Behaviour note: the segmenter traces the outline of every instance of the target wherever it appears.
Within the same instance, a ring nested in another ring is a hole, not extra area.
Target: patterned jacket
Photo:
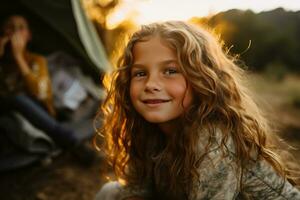
[[[207,157],[203,160],[199,169],[200,176],[200,180],[194,184],[196,194],[190,194],[189,199],[194,200],[223,200],[244,199],[267,200],[300,200],[300,191],[294,187],[286,180],[276,173],[272,166],[264,160],[259,160],[248,165],[242,174],[235,160],[234,147],[233,142],[229,139],[226,145],[228,148],[228,152],[225,156],[219,146],[220,139],[216,139],[209,152]],[[147,200],[151,193],[150,187],[146,186],[150,184],[145,182],[144,186],[135,186],[129,185],[121,187],[121,195],[120,199],[125,199],[129,197],[141,197]],[[203,150],[203,144],[199,143],[199,151]],[[240,186],[242,181],[242,189]],[[220,138],[217,135],[216,138]]]

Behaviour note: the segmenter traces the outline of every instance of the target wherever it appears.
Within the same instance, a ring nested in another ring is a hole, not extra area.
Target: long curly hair
[[[269,137],[272,132],[266,119],[260,111],[243,82],[245,71],[237,65],[236,57],[228,55],[218,39],[207,30],[179,21],[167,21],[169,22],[158,23],[142,26],[140,30],[134,33],[130,39],[118,63],[118,68],[109,76],[110,80],[107,85],[107,97],[102,105],[101,116],[103,123],[99,133],[104,135],[105,141],[104,145],[109,159],[118,177],[123,179],[129,184],[142,184],[144,180],[150,179],[153,188],[158,194],[168,196],[173,199],[186,199],[192,188],[192,182],[200,176],[198,170],[201,162],[208,152],[216,126],[220,127],[222,135],[221,144],[222,149],[226,149],[226,143],[230,137],[233,141],[238,165],[242,170],[248,161],[258,159],[263,159],[270,163],[279,174],[293,182],[292,178],[288,172],[287,168],[274,147],[273,136]],[[146,121],[134,108],[130,99],[129,91],[131,78],[130,73],[133,60],[133,48],[136,43],[147,40],[155,36],[160,36],[176,53],[181,71],[193,91],[194,99],[193,104],[186,112],[182,118],[182,127],[180,131],[175,130],[171,137],[166,137],[157,126]],[[197,141],[199,141],[199,132],[208,130],[209,134],[205,151],[200,156],[197,150]],[[253,152],[256,152],[257,156],[253,158]],[[165,195],[170,193],[174,196]]]

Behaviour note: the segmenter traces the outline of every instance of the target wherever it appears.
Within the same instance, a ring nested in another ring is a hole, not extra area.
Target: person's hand
[[[20,32],[15,32],[12,36],[11,38],[12,52],[14,56],[16,59],[22,57],[26,46],[26,42],[24,38]]]
[[[26,46],[26,41],[22,34],[20,32],[16,32],[12,35],[11,39],[11,43],[12,53],[15,60],[20,70],[23,75],[26,75],[30,73],[30,69],[28,64],[24,57],[24,53]]]
[[[4,53],[4,49],[5,45],[9,42],[10,38],[7,36],[2,36],[4,37],[0,37],[0,55],[1,57]]]

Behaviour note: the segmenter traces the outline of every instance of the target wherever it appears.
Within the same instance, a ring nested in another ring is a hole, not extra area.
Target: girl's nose
[[[147,80],[147,81],[145,85],[145,91],[150,92],[160,91],[161,90],[161,86],[159,78],[158,78],[154,75],[150,75]]]

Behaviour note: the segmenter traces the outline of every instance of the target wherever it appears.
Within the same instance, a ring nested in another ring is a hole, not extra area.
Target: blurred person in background
[[[43,131],[60,146],[64,148],[70,149],[85,162],[91,162],[94,158],[94,152],[85,145],[80,140],[75,137],[75,131],[69,128],[64,126],[55,119],[56,112],[53,105],[53,97],[50,78],[48,71],[46,59],[42,56],[31,52],[28,50],[27,46],[30,41],[32,36],[27,20],[22,15],[11,15],[5,19],[1,25],[0,48],[0,96],[1,106],[0,110],[1,116],[10,111],[17,111],[33,125],[37,128]]]

